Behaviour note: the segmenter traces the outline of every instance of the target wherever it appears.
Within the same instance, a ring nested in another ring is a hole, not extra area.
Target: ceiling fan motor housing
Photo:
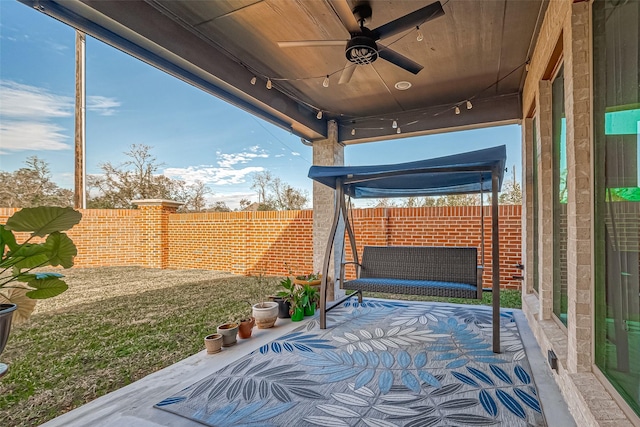
[[[347,60],[355,64],[364,65],[373,63],[378,57],[378,48],[376,43],[373,38],[367,35],[363,30],[363,34],[353,36],[347,43],[345,54]],[[366,28],[362,29],[366,30]]]

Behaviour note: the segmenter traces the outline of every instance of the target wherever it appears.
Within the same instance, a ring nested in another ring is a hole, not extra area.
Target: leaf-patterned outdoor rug
[[[491,311],[488,307],[412,302],[391,302],[367,298],[361,305],[354,298],[328,313],[328,328],[320,331],[317,318],[154,406],[211,426],[358,426],[381,427],[406,426],[546,426],[537,393],[512,312],[501,311],[502,354],[491,352]]]

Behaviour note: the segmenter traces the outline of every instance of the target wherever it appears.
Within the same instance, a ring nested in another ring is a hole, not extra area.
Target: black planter
[[[0,354],[2,353],[6,344],[8,340],[11,324],[13,312],[18,306],[14,304],[0,304]],[[7,371],[7,365],[0,363],[0,377],[4,375]]]
[[[273,301],[278,303],[278,318],[290,318],[290,303],[282,298],[280,297],[270,297]]]

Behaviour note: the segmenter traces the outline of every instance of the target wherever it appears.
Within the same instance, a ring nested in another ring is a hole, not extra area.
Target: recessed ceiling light
[[[400,81],[395,84],[395,88],[398,90],[405,90],[409,89],[412,85],[410,82],[406,81]]]

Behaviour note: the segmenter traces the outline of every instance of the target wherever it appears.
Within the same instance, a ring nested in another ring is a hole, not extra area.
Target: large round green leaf
[[[5,229],[20,232],[31,232],[33,236],[43,237],[54,232],[67,230],[78,224],[82,217],[81,213],[69,207],[65,208],[48,206],[42,206],[33,208],[24,208],[12,215],[7,221]]]
[[[18,245],[16,241],[15,237],[11,231],[5,229],[4,225],[0,225],[0,256],[3,256],[5,246],[8,246],[9,250],[14,250],[18,248]]]
[[[63,281],[57,278],[48,278],[40,280],[36,279],[29,282],[28,286],[36,289],[26,293],[26,296],[33,299],[44,299],[56,296],[62,293],[68,289],[68,285]]]
[[[53,232],[48,236],[44,246],[47,250],[50,265],[55,266],[60,265],[65,268],[70,268],[74,264],[73,259],[77,254],[77,248],[73,242],[65,233]]]

